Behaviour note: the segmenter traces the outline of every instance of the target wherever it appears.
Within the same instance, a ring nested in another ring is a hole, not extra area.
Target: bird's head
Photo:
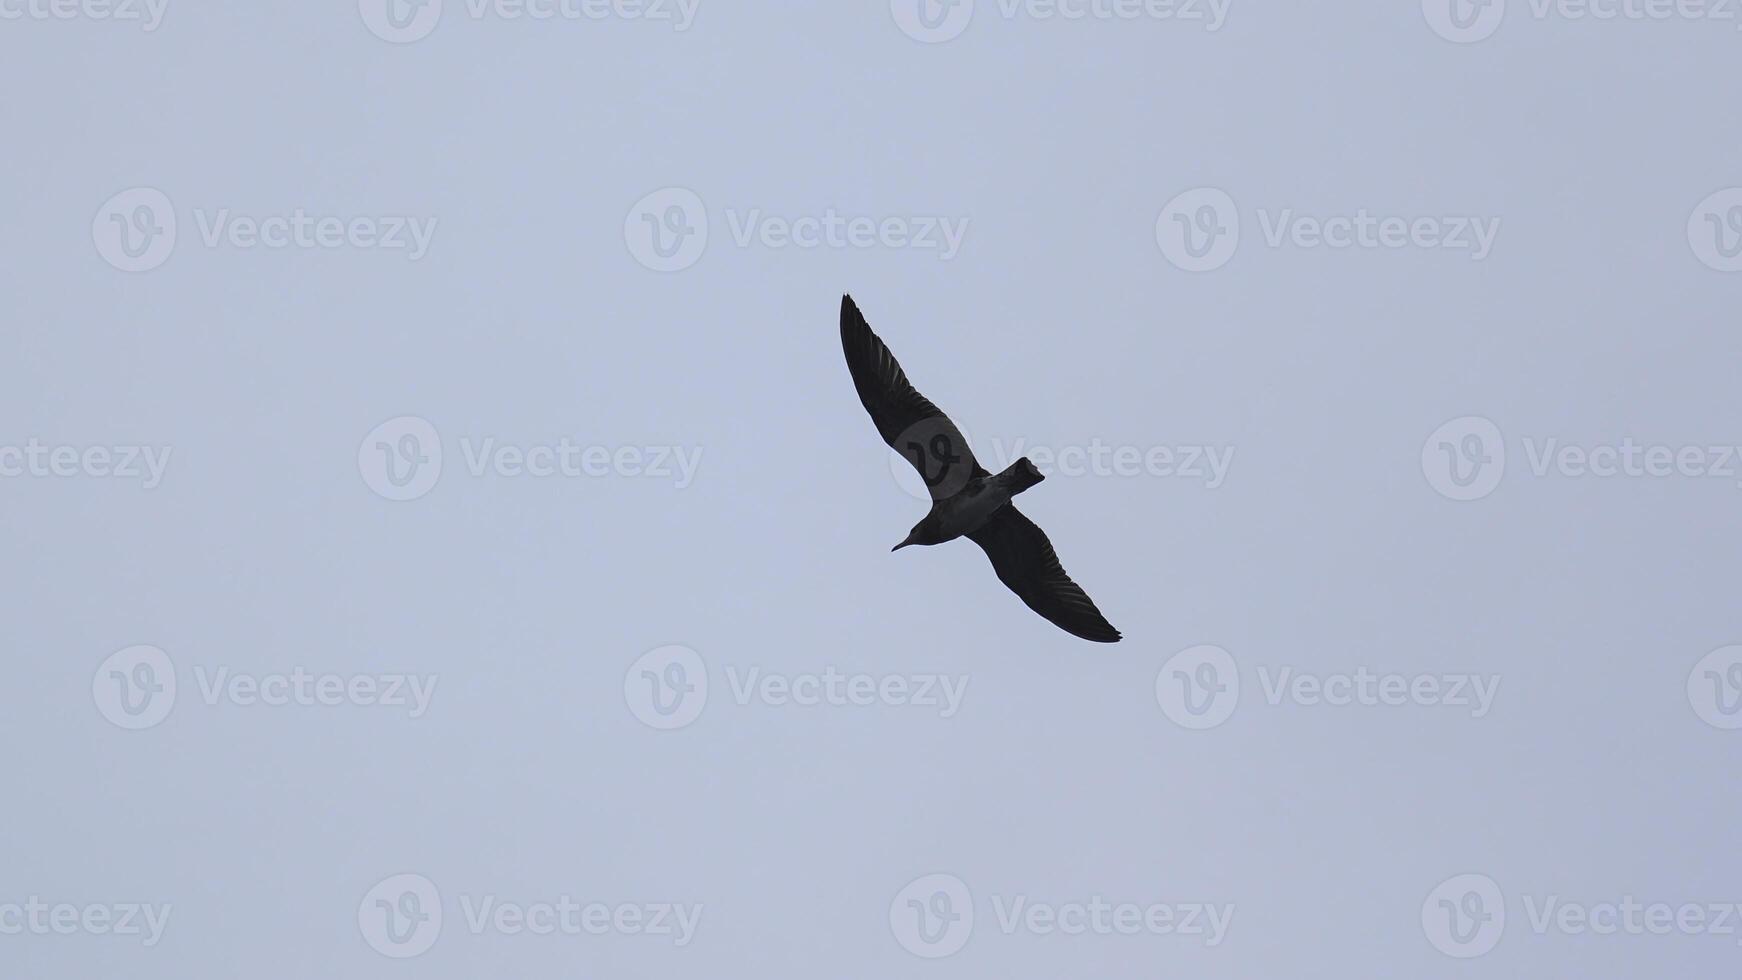
[[[936,536],[928,526],[926,521],[923,521],[912,529],[907,537],[892,548],[892,552],[911,545],[930,545],[939,543]]]

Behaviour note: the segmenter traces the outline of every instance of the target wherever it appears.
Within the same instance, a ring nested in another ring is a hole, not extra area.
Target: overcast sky
[[[11,559],[0,598],[9,675],[0,690],[10,832],[0,850],[0,973],[10,977],[1205,977],[1715,976],[1735,969],[1742,922],[1735,771],[1742,760],[1741,446],[1742,124],[1734,87],[1740,13],[1632,5],[1610,19],[1543,3],[1233,4],[1041,2],[661,3],[229,4],[0,0],[0,285],[0,531]],[[844,291],[994,469],[1027,453],[1049,477],[1020,500],[1125,641],[1082,643],[1026,610],[969,542],[889,553],[926,510],[854,396],[836,331]]]

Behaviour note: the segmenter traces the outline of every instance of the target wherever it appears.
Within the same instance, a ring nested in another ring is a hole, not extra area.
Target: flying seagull
[[[980,466],[963,436],[949,418],[911,385],[897,360],[871,328],[850,296],[843,296],[840,327],[846,361],[860,399],[885,442],[918,470],[932,497],[931,510],[892,551],[911,545],[937,545],[966,535],[986,552],[999,579],[1035,612],[1076,637],[1098,642],[1116,642],[1122,638],[1062,567],[1046,534],[1015,507],[1012,498],[1045,479],[1028,457],[1022,458],[995,476]]]

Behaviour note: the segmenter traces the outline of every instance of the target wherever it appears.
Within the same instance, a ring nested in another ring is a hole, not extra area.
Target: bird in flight
[[[1078,585],[1066,574],[1046,534],[1015,507],[1012,498],[1045,479],[1026,456],[995,476],[980,466],[963,436],[947,416],[913,387],[895,357],[871,328],[850,296],[843,296],[840,327],[845,359],[860,399],[885,442],[916,468],[931,494],[931,510],[892,551],[911,545],[936,545],[965,536],[984,549],[999,579],[1035,612],[1076,637],[1098,642],[1116,642],[1122,638]]]

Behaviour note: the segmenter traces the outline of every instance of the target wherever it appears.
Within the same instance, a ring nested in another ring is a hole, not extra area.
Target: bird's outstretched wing
[[[1071,634],[1094,642],[1118,642],[1122,635],[1104,617],[1087,595],[1066,573],[1045,533],[1011,504],[1006,504],[981,526],[967,535],[986,552],[999,579],[1037,613]]]
[[[965,438],[947,416],[913,387],[897,360],[871,328],[850,296],[843,296],[840,323],[843,350],[857,393],[884,441],[916,468],[935,500],[948,498],[961,491],[972,478],[989,475],[977,462]]]

